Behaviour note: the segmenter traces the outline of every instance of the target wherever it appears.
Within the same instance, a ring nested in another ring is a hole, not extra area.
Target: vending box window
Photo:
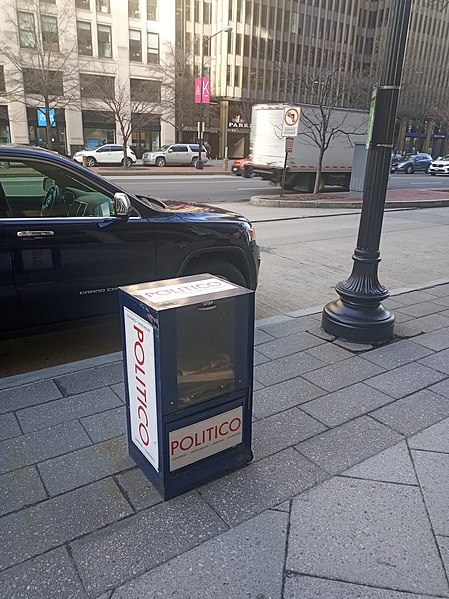
[[[129,286],[119,289],[122,326],[129,452],[132,458],[156,487],[164,499],[169,499],[252,460],[251,442],[254,324],[254,292],[214,275],[203,274]]]

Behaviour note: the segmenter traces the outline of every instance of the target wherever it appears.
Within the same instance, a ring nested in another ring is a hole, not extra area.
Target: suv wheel
[[[429,174],[430,172],[430,165],[428,166],[427,167],[425,171],[426,174]]]
[[[193,157],[191,161],[191,166],[195,167],[198,160],[198,157]]]
[[[126,160],[126,165],[127,167],[131,167],[133,163],[132,159],[128,157]],[[122,166],[124,165],[124,161],[122,158],[121,164]]]
[[[166,163],[166,161],[164,157],[161,156],[156,158],[155,165],[159,167],[164,167]]]
[[[414,173],[414,169],[413,169],[412,165],[408,165],[405,169],[405,172],[408,174],[412,174]]]
[[[207,273],[220,276],[230,281],[231,282],[244,287],[248,286],[245,278],[242,272],[235,266],[231,263],[220,260],[201,258],[187,266],[186,272],[185,272],[180,276],[186,276]]]
[[[96,159],[92,157],[88,157],[87,160],[87,165],[88,167],[92,167],[96,165],[97,163]]]

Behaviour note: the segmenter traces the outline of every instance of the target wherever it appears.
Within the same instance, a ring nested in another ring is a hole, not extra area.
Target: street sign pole
[[[293,148],[293,137],[286,137],[285,140],[285,155],[282,179],[280,196],[281,198],[284,194],[285,183],[287,166],[288,156],[288,154],[292,152]]]

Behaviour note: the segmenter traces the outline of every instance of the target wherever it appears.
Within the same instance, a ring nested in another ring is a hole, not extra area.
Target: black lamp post
[[[207,47],[211,39],[216,36],[222,32],[231,32],[233,28],[232,26],[226,26],[215,33],[209,36],[204,36],[202,42],[201,65],[201,71],[200,75],[201,81],[200,90],[200,106],[199,129],[199,155],[195,165],[197,169],[203,169],[202,153],[203,137],[203,87],[204,65],[205,47]]]
[[[363,343],[375,343],[387,340],[393,336],[394,316],[382,306],[381,302],[389,297],[389,291],[379,282],[377,274],[380,257],[379,248],[387,186],[391,163],[391,153],[393,146],[394,128],[411,13],[412,0],[396,0],[391,3],[386,41],[386,49],[380,82],[377,88],[371,141],[368,152],[363,194],[363,200],[357,244],[352,258],[354,262],[352,272],[348,279],[337,284],[336,289],[341,298],[323,307],[322,322],[323,329],[331,334],[351,341]]]

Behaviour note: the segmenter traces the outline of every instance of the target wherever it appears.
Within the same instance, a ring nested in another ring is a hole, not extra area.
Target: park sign
[[[300,107],[288,107],[284,109],[282,128],[282,137],[295,137],[298,135],[298,131],[300,116]]]
[[[196,77],[195,80],[195,103],[201,103],[210,104],[210,79],[205,77]]]

